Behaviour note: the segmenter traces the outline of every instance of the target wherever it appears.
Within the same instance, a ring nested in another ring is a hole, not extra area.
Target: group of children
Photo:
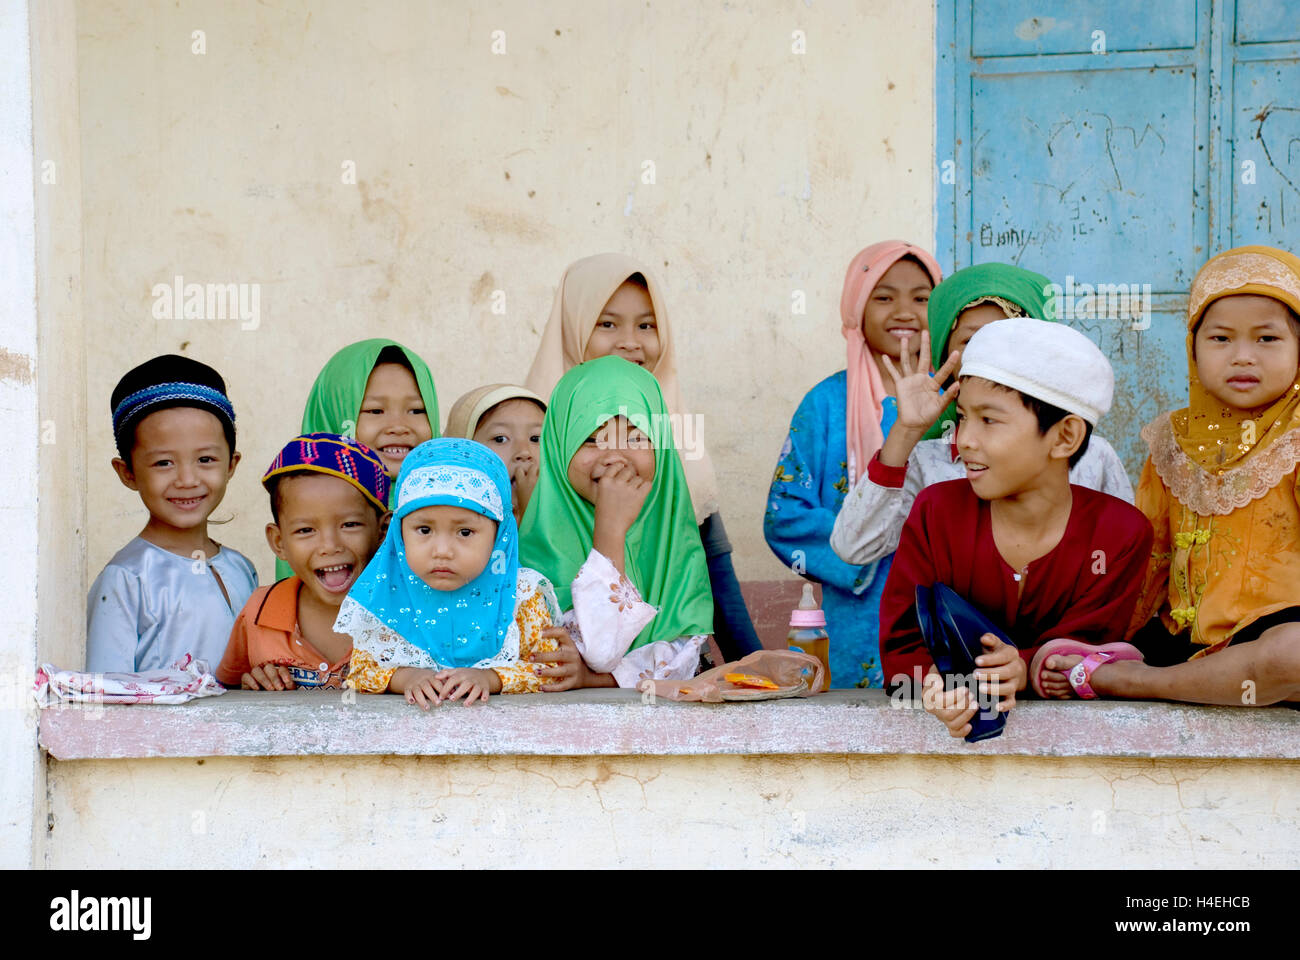
[[[249,560],[209,538],[207,524],[238,464],[234,411],[217,372],[186,357],[160,356],[128,372],[112,395],[117,474],[150,511],[144,530],[112,559],[90,590],[87,670],[101,672],[163,668],[187,652],[215,663],[222,684],[265,690],[323,687],[399,693],[424,708],[447,701],[694,676],[712,636],[728,661],[760,647],[735,577],[708,451],[681,436],[686,419],[663,292],[645,266],[615,253],[578,260],[562,276],[542,342],[524,385],[489,384],[457,400],[441,436],[433,375],[416,353],[388,340],[367,340],[339,350],[315,379],[297,436],[285,445],[262,478],[272,506],[266,541],[277,558],[277,583],[259,589]],[[1003,628],[1011,644],[986,634],[975,687],[1007,710],[1027,688],[1046,698],[1113,696],[1230,704],[1300,701],[1300,258],[1272,247],[1243,247],[1217,255],[1199,271],[1190,291],[1187,342],[1191,402],[1142,430],[1151,451],[1135,494],[1113,447],[1093,430],[1112,404],[1112,367],[1090,339],[1058,321],[1048,278],[1010,264],[975,265],[946,278],[923,248],[892,240],[865,248],[850,263],[840,304],[847,368],[817,384],[798,407],[778,461],[763,522],[768,545],[794,571],[822,585],[835,686],[909,687],[955,736],[964,736],[978,704],[970,688],[945,684],[928,656],[915,610],[916,587],[945,583]]]
[[[111,396],[121,482],[140,493],[150,516],[140,535],[115,555],[93,585],[88,598],[87,671],[127,673],[166,668],[187,653],[213,664],[222,684],[260,690],[354,687],[368,692],[395,692],[426,708],[446,700],[476,701],[498,692],[537,692],[693,677],[713,636],[729,659],[759,648],[735,577],[707,453],[697,438],[688,456],[678,455],[682,408],[667,314],[653,274],[632,260],[612,254],[579,260],[565,272],[528,386],[493,384],[473,390],[453,405],[443,436],[430,368],[415,352],[388,340],[370,339],[340,349],[317,376],[304,409],[301,434],[285,444],[261,479],[271,502],[266,541],[277,559],[277,582],[261,588],[247,558],[208,537],[208,523],[238,465],[234,412],[219,373],[189,357],[159,356],[128,372]]]

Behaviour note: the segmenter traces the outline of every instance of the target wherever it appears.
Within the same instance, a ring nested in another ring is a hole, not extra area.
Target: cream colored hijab
[[[623,282],[637,272],[645,277],[657,325],[661,356],[650,371],[657,378],[671,417],[697,523],[718,511],[717,486],[713,467],[703,441],[702,421],[691,421],[683,437],[683,425],[687,419],[676,371],[675,344],[657,277],[641,263],[621,254],[605,253],[578,260],[565,269],[556,292],[550,316],[525,384],[546,399],[566,371],[581,363],[601,310]]]
[[[443,436],[472,439],[484,415],[497,405],[513,399],[525,399],[537,402],[544,413],[546,406],[545,400],[532,391],[512,384],[497,383],[483,386],[470,391],[460,397],[451,408]]]

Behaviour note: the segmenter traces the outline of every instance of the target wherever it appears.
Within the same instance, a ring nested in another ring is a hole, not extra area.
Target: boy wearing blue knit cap
[[[86,671],[101,673],[166,669],[188,654],[214,668],[222,656],[236,616],[257,585],[255,568],[246,557],[208,537],[208,518],[221,502],[240,458],[235,449],[235,417],[221,376],[210,367],[186,357],[166,354],[135,367],[120,380],[111,397],[114,436],[119,456],[111,462],[121,484],[138,493],[150,516],[142,531],[112,558],[89,590]]]

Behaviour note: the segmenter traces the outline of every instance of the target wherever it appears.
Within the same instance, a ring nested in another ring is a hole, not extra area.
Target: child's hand
[[[284,666],[268,662],[254,667],[248,672],[243,674],[241,678],[241,689],[250,690],[279,691],[294,690],[295,686],[291,672]]]
[[[499,692],[501,688],[500,681],[495,671],[489,669],[457,668],[440,671],[434,678],[442,684],[441,700],[453,701],[465,695],[465,706],[469,706],[480,699],[484,702],[488,701],[490,693]]]
[[[957,367],[960,361],[960,351],[953,351],[932,379],[930,375],[930,348],[928,331],[922,331],[919,357],[914,370],[909,350],[904,349],[900,357],[901,373],[894,366],[891,357],[883,356],[887,372],[893,381],[897,407],[896,423],[905,428],[928,431],[958,393],[959,383],[954,382],[945,393],[941,393],[941,386]]]
[[[971,730],[970,721],[974,716],[978,708],[966,686],[960,686],[951,691],[945,691],[943,677],[932,664],[923,681],[923,707],[946,725],[951,736],[955,738],[964,738]]]
[[[515,467],[511,474],[512,508],[517,513],[525,508],[530,499],[538,479],[538,461],[532,460]]]
[[[528,659],[537,664],[534,669],[539,677],[548,678],[550,682],[543,684],[540,689],[544,692],[557,692],[592,685],[589,681],[592,675],[566,628],[551,626],[542,631],[542,637],[556,639],[559,648],[553,652],[533,652]]]
[[[404,694],[408,703],[416,704],[427,711],[430,705],[439,705],[443,686],[436,672],[428,669],[403,667],[395,671],[389,683],[389,689],[394,692]]]
[[[1027,686],[1028,673],[1025,663],[1014,646],[1005,643],[992,634],[985,633],[980,639],[987,652],[975,659],[977,669],[974,675],[980,684],[979,688],[981,695],[990,694],[1001,698],[996,708],[999,712],[1008,712],[1015,703],[1015,694]]]
[[[596,482],[595,522],[596,526],[625,536],[639,514],[652,486],[650,481],[640,477],[630,464],[619,459]]]

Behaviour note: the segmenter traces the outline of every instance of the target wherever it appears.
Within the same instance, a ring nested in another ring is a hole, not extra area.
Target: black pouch
[[[944,584],[936,584],[932,587],[918,585],[915,589],[917,618],[923,638],[937,669],[945,678],[956,677],[969,684],[972,694],[978,696],[977,686],[972,682],[976,658],[985,651],[979,639],[986,633],[991,633],[1010,645],[1014,646],[1006,633],[966,599]],[[971,743],[1000,736],[1005,726],[1008,714],[994,709],[981,710],[971,719],[971,731],[964,739]]]

